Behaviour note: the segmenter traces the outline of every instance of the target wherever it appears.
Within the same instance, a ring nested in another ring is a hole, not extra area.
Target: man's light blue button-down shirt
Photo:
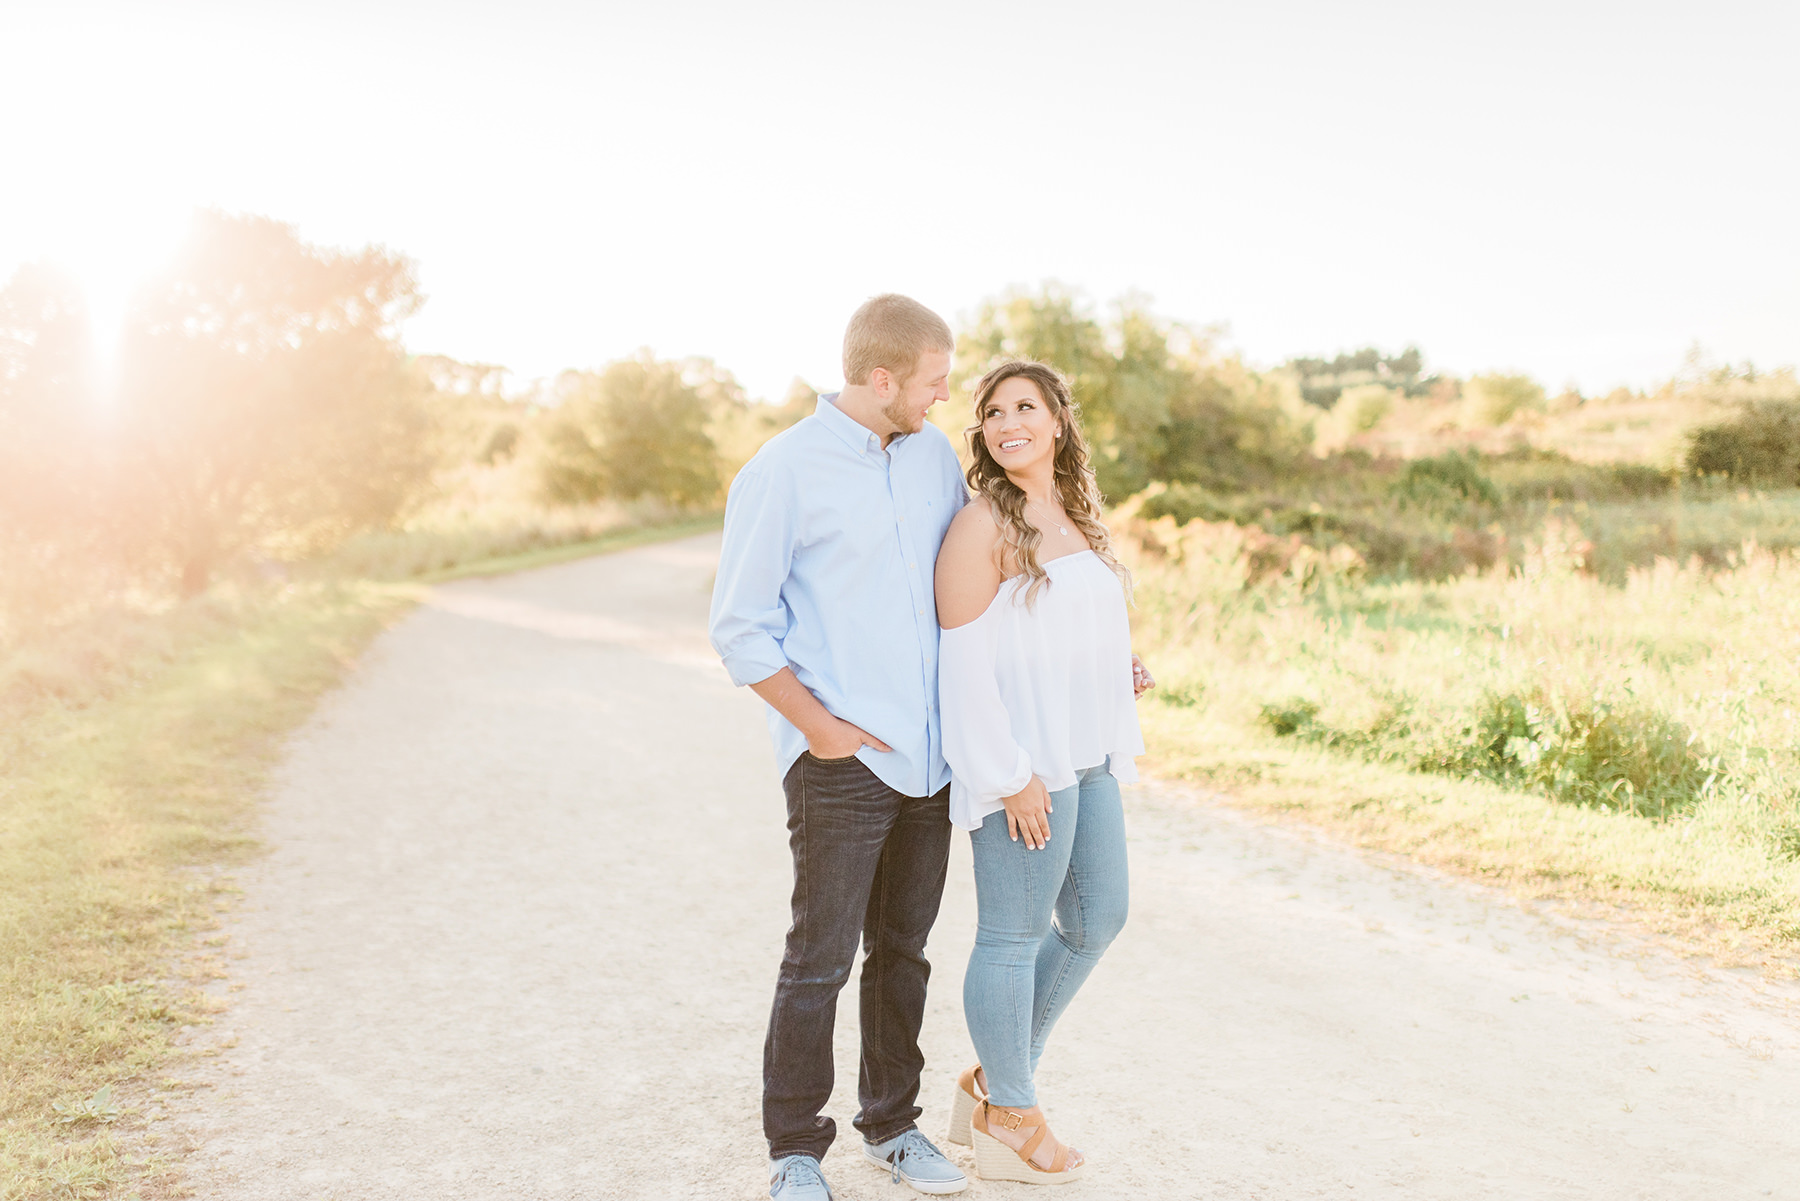
[[[933,587],[933,567],[944,533],[967,496],[959,464],[946,436],[928,422],[919,433],[895,437],[884,450],[879,436],[834,407],[835,394],[821,397],[815,413],[769,441],[738,474],[729,491],[722,552],[711,605],[710,638],[735,684],[756,684],[787,666],[833,715],[855,724],[894,749],[886,754],[865,745],[857,755],[885,784],[908,796],[930,796],[950,781],[943,755],[937,691],[939,633]],[[782,777],[808,747],[800,731],[771,708],[769,719]]]

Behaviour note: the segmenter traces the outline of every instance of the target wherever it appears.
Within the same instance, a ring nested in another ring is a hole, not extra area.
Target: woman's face
[[[1059,422],[1034,380],[1016,375],[1001,382],[989,397],[980,416],[982,437],[989,452],[1008,475],[1031,474],[1050,467],[1056,452]]]

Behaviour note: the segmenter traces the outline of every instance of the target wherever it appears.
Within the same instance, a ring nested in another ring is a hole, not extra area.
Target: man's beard
[[[923,426],[923,415],[913,408],[906,397],[903,389],[882,411],[883,415],[900,433],[907,434],[918,432]]]

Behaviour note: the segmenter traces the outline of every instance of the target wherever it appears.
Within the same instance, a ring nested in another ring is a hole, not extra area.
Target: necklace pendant
[[[1061,526],[1059,524],[1058,528],[1061,535],[1068,536],[1070,531],[1067,527]]]

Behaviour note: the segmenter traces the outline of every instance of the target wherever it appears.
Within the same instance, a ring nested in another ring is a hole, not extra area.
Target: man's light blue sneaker
[[[833,1201],[833,1195],[823,1176],[819,1161],[811,1155],[793,1154],[772,1162],[770,1195],[777,1201]]]
[[[865,1157],[871,1162],[890,1171],[895,1182],[904,1182],[916,1191],[936,1195],[950,1194],[963,1191],[968,1186],[968,1177],[949,1160],[915,1127],[894,1138],[881,1143],[864,1142],[863,1147]]]

